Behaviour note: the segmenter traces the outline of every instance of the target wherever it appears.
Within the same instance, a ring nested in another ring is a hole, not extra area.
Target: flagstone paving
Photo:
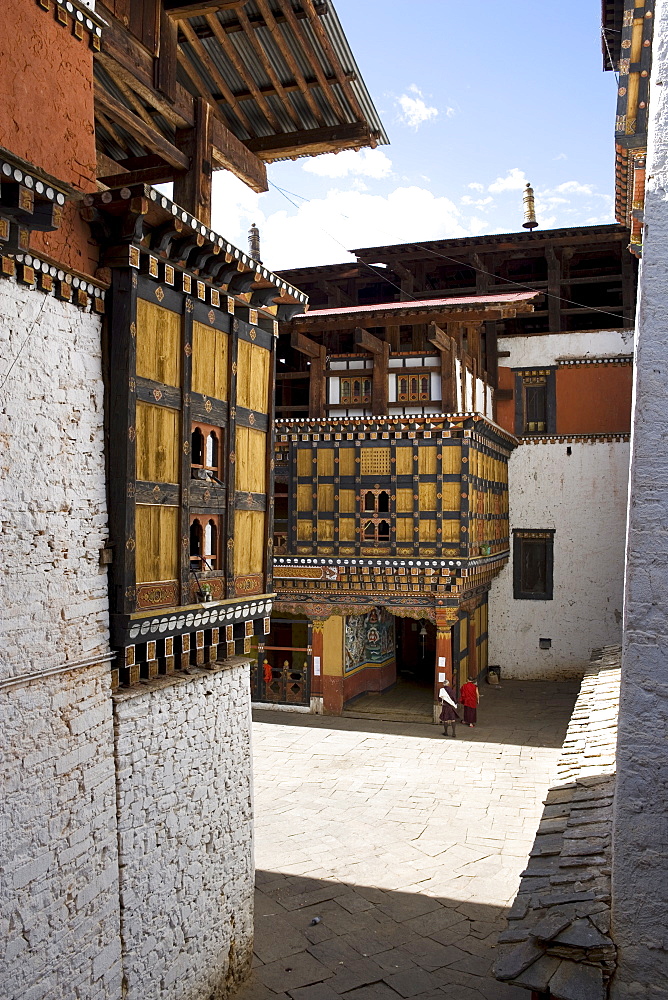
[[[458,728],[457,739],[445,738],[437,726],[256,711],[254,732],[257,893],[256,900],[255,965],[251,981],[239,991],[235,1000],[438,1000],[528,1000],[525,991],[498,983],[491,974],[496,942],[526,863],[578,689],[577,683],[504,682],[498,690],[483,686],[478,728]]]

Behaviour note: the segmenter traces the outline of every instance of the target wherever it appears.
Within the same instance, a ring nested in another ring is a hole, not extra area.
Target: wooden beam
[[[144,47],[114,18],[105,12],[104,16],[107,21],[101,39],[101,52],[95,55],[95,61],[99,61],[104,68],[116,74],[143,99],[163,115],[176,127],[194,124],[193,98],[183,86],[175,81],[173,101],[166,99],[164,94],[155,89],[155,62]]]
[[[387,342],[381,340],[365,329],[357,327],[354,333],[354,343],[373,354],[373,364],[371,409],[373,415],[387,415],[389,406],[388,391],[388,377],[390,346]]]
[[[316,10],[313,0],[302,0],[312,28],[328,58],[330,64],[334,70],[337,80],[353,111],[358,120],[365,121],[366,116],[360,106],[350,81],[342,66],[338,55],[332,45],[329,37]],[[326,86],[326,81],[322,80],[322,73],[317,55],[314,55],[314,64],[320,74],[321,86]]]
[[[441,352],[449,352],[452,348],[452,339],[435,323],[429,324],[428,341],[432,344]]]
[[[146,168],[134,171],[125,171],[98,177],[97,180],[108,187],[113,188],[132,185],[141,183],[152,184],[167,183],[175,180],[180,174],[167,164],[163,164],[163,166]]]
[[[299,352],[304,354],[310,358],[315,358],[319,357],[321,352],[325,350],[323,345],[314,341],[300,333],[293,331],[291,334],[291,347]]]
[[[248,149],[246,145],[231,132],[218,116],[212,118],[211,129],[213,169],[228,169],[256,192],[260,193],[268,190],[268,185],[266,167],[263,161]]]
[[[167,163],[179,170],[187,170],[189,166],[189,158],[171,143],[156,129],[150,127],[113,97],[106,93],[100,84],[95,82],[95,105],[100,108],[105,115],[128,132],[147,149],[162,157]]]
[[[322,94],[333,112],[342,124],[347,121],[349,112],[343,104],[335,90],[327,84],[320,62],[319,56],[300,22],[295,16],[291,0],[279,0],[293,33],[295,39],[301,47],[307,60],[311,65],[321,87]],[[337,57],[332,50],[319,18],[313,13],[313,20],[309,19],[313,30],[318,34],[317,28],[325,39],[324,49],[334,69],[340,69],[340,64]],[[364,122],[364,116],[357,105],[360,117]]]
[[[194,128],[177,130],[176,137],[177,145],[190,161],[190,167],[188,171],[177,178],[174,185],[173,200],[179,205],[209,227],[211,223],[212,165],[212,122],[213,108],[201,98],[196,98],[196,124]]]
[[[268,161],[283,157],[313,155],[345,148],[357,148],[372,144],[368,128],[365,124],[355,123],[287,133],[273,136],[259,137],[247,140],[246,145],[262,159]]]
[[[326,415],[325,397],[326,387],[325,369],[326,361],[326,347],[298,333],[294,332],[291,335],[291,347],[310,358],[309,375],[309,417],[320,418]]]
[[[383,352],[385,343],[364,328],[356,327],[354,333],[354,342],[357,346],[361,346],[365,350],[375,355]]]
[[[240,8],[248,0],[163,0],[164,8],[171,18],[179,19],[202,16],[219,11]]]

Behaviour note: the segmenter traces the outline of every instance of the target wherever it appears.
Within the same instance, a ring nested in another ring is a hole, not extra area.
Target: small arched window
[[[191,439],[191,477],[209,480],[222,480],[223,429],[197,422],[192,424]]]
[[[191,516],[190,531],[190,567],[199,573],[220,569],[220,525],[218,516],[207,517],[200,515]]]
[[[190,529],[190,554],[191,564],[195,563],[195,568],[199,568],[201,564],[201,560],[203,549],[203,527],[198,517],[191,520]]]
[[[366,491],[364,498],[364,511],[376,511],[376,498],[374,492],[370,491]]]
[[[377,500],[377,511],[380,513],[385,513],[389,512],[389,496],[388,492],[383,490],[378,493]]]
[[[376,535],[376,527],[373,521],[368,521],[364,526],[364,538],[371,541],[375,541]]]
[[[377,533],[378,541],[389,541],[390,535],[390,526],[389,522],[385,520],[381,520],[378,524],[378,531]]]
[[[204,458],[204,447],[203,449],[204,437],[202,431],[199,426],[195,425],[192,432],[191,441],[191,459],[192,465],[203,466]]]

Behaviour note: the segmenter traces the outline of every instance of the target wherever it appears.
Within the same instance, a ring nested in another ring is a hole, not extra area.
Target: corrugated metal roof
[[[307,313],[295,316],[294,320],[343,316],[364,313],[389,312],[423,310],[433,311],[444,308],[468,307],[472,305],[511,305],[518,302],[527,302],[539,296],[542,292],[528,291],[466,296],[381,303],[366,305],[312,310]]]

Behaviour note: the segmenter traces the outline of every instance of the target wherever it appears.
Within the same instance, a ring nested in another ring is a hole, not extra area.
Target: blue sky
[[[261,229],[263,262],[273,269],[346,261],[354,247],[519,230],[522,222],[522,190],[528,178],[535,187],[540,228],[613,222],[615,76],[603,72],[600,45],[600,0],[476,0],[334,0],[343,27],[390,139],[390,145],[356,153],[349,152],[268,165],[269,182],[291,192],[292,205],[274,188],[258,196],[224,171],[214,176],[213,226],[230,240],[245,249],[247,227],[255,221]]]

